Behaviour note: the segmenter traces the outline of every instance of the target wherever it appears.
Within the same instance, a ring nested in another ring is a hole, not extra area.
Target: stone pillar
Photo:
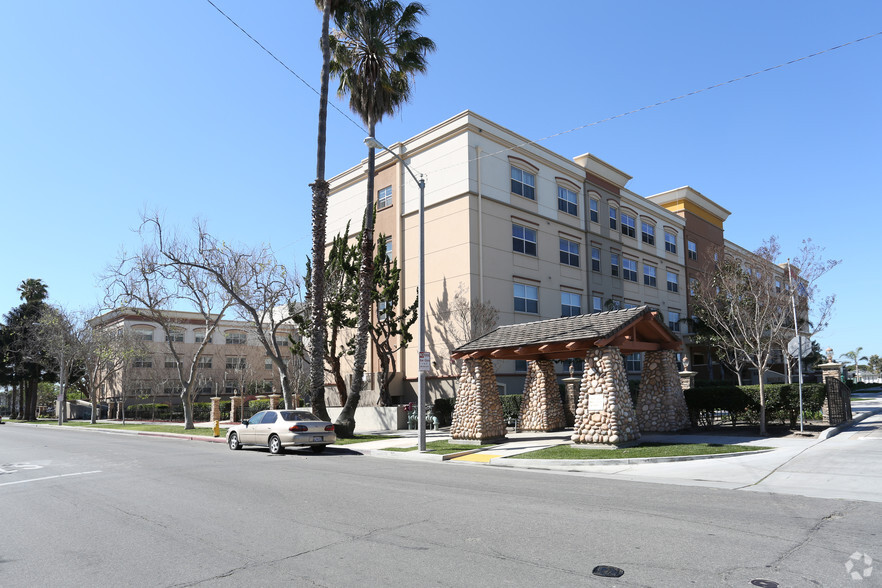
[[[476,441],[480,443],[495,443],[505,438],[506,430],[502,404],[499,394],[492,362],[488,357],[479,359],[465,359],[460,378],[450,432],[452,439],[460,441]]]
[[[210,422],[213,423],[220,420],[220,397],[214,397],[210,398],[211,401]]]
[[[281,395],[277,394],[271,394],[273,395],[269,395],[270,407],[270,409],[274,410],[278,408],[279,402],[280,397],[281,399]]]
[[[600,443],[618,445],[639,439],[640,433],[628,386],[624,361],[618,348],[611,347],[587,351],[581,387],[579,403],[576,412],[576,422],[571,440],[577,444]]]
[[[680,386],[683,391],[694,387],[695,382],[695,378],[699,372],[689,371],[685,371],[679,372]]]
[[[575,412],[578,405],[579,397],[579,387],[581,381],[579,378],[571,377],[562,379],[565,386],[565,399],[563,405],[566,426],[571,427],[575,425]]]
[[[519,426],[521,431],[541,431],[545,432],[561,430],[565,425],[563,405],[561,401],[553,362],[549,360],[530,360],[528,364],[528,368],[519,415]]]
[[[828,377],[841,381],[841,369],[843,364],[831,361],[828,354],[828,363],[821,364],[817,366],[822,372],[822,380],[826,386]],[[829,402],[830,386],[827,385],[825,397],[822,409],[823,420],[825,424],[831,424],[830,417],[830,409]],[[850,398],[849,396],[847,411],[848,419],[851,415],[850,406]]]
[[[676,357],[674,351],[653,351],[645,353],[636,410],[639,426],[641,432],[651,431],[660,432],[681,430],[690,426],[688,410],[676,369]]]
[[[243,396],[231,396],[231,409],[230,418],[231,422],[236,423],[240,422],[242,419],[242,414]]]

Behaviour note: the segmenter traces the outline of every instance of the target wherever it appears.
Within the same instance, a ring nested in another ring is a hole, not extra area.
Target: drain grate
[[[615,578],[620,577],[625,573],[622,569],[612,566],[599,565],[592,570],[592,574],[597,576],[606,577],[613,577]]]

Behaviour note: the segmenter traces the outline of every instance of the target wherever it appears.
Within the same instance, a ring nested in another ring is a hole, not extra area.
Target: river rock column
[[[522,431],[554,431],[563,429],[565,425],[564,411],[559,391],[553,362],[548,360],[530,360],[528,364],[528,368],[519,415],[519,426]]]
[[[674,351],[653,351],[645,353],[636,410],[640,431],[675,431],[689,427],[690,423],[686,402],[676,369],[676,358]]]
[[[576,444],[600,443],[611,444],[620,444],[639,439],[640,433],[628,386],[624,362],[618,348],[607,347],[588,351],[581,385],[579,404],[576,410],[576,421],[571,439]]]
[[[232,396],[231,399],[231,406],[230,421],[236,423],[241,422],[243,415],[242,411],[243,401],[243,397],[239,396]]]
[[[210,422],[213,423],[220,420],[220,405],[221,397],[210,397],[211,402],[210,417]]]
[[[456,440],[467,440],[489,443],[504,439],[506,431],[502,404],[499,394],[492,362],[489,358],[464,360],[458,388],[450,432],[452,438]]]

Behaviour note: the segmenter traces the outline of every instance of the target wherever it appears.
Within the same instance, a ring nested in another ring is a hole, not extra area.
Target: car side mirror
[[[243,419],[242,421],[242,425],[246,426],[246,429],[249,424],[249,420],[247,419]]]

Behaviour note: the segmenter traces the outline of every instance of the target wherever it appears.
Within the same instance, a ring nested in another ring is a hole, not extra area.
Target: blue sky
[[[96,278],[122,247],[136,248],[139,236],[132,232],[141,210],[160,210],[168,222],[186,230],[195,216],[205,218],[211,232],[233,243],[271,243],[284,263],[301,268],[310,246],[310,183],[314,177],[318,96],[233,26],[205,0],[40,0],[11,0],[0,5],[0,210],[3,259],[0,275],[0,313],[20,303],[15,287],[25,278],[41,278],[49,285],[50,301],[72,308],[92,307],[101,297]],[[628,186],[642,196],[689,184],[731,211],[725,236],[750,250],[774,234],[792,256],[806,236],[825,246],[827,256],[844,260],[821,284],[823,293],[839,297],[832,324],[817,340],[838,354],[862,345],[864,352],[882,354],[880,313],[874,308],[881,283],[878,265],[882,175],[882,35],[740,82],[544,141],[546,147],[570,157],[589,151],[635,177]],[[882,2],[712,2],[464,0],[425,0],[430,13],[421,30],[438,44],[427,75],[417,79],[412,103],[378,126],[377,137],[387,145],[406,138],[468,108],[532,139],[539,139],[788,61],[882,31]],[[321,18],[312,0],[214,0],[218,6],[316,89],[321,63],[318,41]],[[332,108],[329,115],[328,177],[350,167],[365,157],[364,132]]]

